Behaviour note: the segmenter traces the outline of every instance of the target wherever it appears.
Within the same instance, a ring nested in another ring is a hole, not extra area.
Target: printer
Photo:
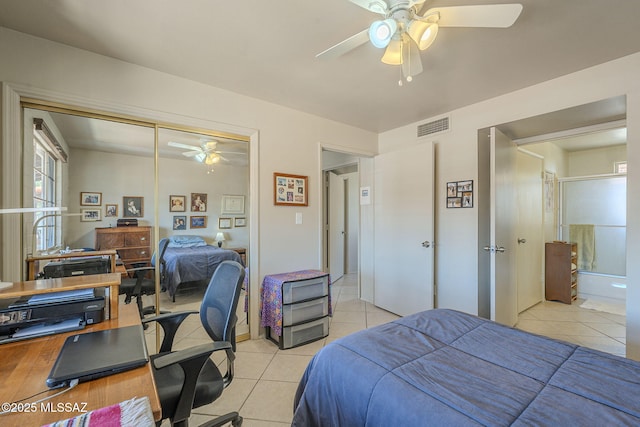
[[[87,325],[103,322],[106,302],[104,296],[96,295],[96,289],[82,289],[76,290],[39,294],[14,300],[0,300],[0,344],[36,337],[82,329]]]
[[[109,273],[110,267],[110,258],[99,256],[89,256],[85,257],[71,258],[60,261],[48,263],[43,269],[43,275],[45,279],[85,275]]]

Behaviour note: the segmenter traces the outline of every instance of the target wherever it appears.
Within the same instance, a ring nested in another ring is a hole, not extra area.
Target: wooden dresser
[[[96,228],[96,250],[103,250],[112,249],[116,250],[126,268],[128,268],[134,263],[149,263],[152,255],[151,226],[139,226],[137,227],[126,227]]]
[[[545,243],[545,299],[549,300],[559,301],[570,305],[577,297],[577,244],[557,241]]]

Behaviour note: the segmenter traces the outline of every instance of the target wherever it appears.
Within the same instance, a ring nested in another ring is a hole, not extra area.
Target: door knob
[[[429,248],[431,245],[429,241],[423,241],[421,244],[422,247]]]
[[[524,238],[518,238],[517,240],[518,244],[521,244],[526,243],[526,239]]]
[[[482,249],[488,252],[494,252],[494,250],[493,246],[486,246]]]
[[[498,247],[494,250],[497,252],[503,253],[505,252],[505,248],[500,246],[501,247]]]

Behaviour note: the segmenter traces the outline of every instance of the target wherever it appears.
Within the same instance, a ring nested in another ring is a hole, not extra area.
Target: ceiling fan
[[[386,48],[381,60],[384,64],[401,65],[404,78],[410,82],[414,76],[423,72],[420,50],[426,50],[436,38],[439,27],[469,27],[506,28],[511,26],[518,18],[523,8],[521,4],[505,4],[458,6],[430,8],[423,12],[425,0],[348,0],[351,2],[374,13],[381,15],[383,19],[374,21],[368,28],[316,55],[317,58],[328,59],[337,57],[370,41],[377,48]],[[401,79],[398,85],[402,85]]]
[[[244,155],[246,154],[239,152],[221,151],[217,149],[218,141],[214,140],[208,140],[201,142],[200,147],[171,141],[169,141],[168,145],[175,148],[181,148],[189,151],[182,152],[183,156],[192,158],[201,163],[211,166],[221,161],[221,160],[227,162],[230,160],[221,154]]]

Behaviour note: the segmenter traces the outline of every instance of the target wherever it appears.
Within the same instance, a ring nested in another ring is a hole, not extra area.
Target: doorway
[[[323,149],[322,154],[323,184],[323,231],[322,235],[323,245],[323,269],[330,273],[333,283],[339,280],[346,274],[357,274],[359,270],[359,233],[360,225],[359,194],[359,158],[354,155]]]
[[[600,152],[598,147],[587,145],[593,143],[593,136],[605,132],[626,127],[626,96],[620,96],[592,103],[496,126],[503,133],[514,142],[514,147],[521,147],[544,158],[544,179],[542,199],[538,202],[544,207],[543,218],[543,241],[550,241],[562,238],[558,231],[558,193],[557,184],[558,178],[567,175],[571,167],[577,168],[577,163],[571,161],[581,155],[566,154],[566,152],[595,150],[584,155],[590,159],[582,163],[591,166],[602,163],[596,160],[604,159],[611,164],[611,171],[618,160],[619,154],[615,154],[615,160]],[[491,186],[488,180],[488,174],[484,172],[494,160],[481,155],[482,135],[487,134],[486,129],[479,131],[479,186]],[[487,305],[496,303],[489,294],[490,286],[481,284],[479,291],[479,301],[485,301]],[[479,274],[489,269],[483,266],[488,262],[479,251]],[[560,140],[569,140],[566,144],[578,144],[579,148],[562,148]],[[480,237],[480,247],[489,244]],[[603,143],[603,138],[601,134],[595,138]],[[479,308],[479,313],[487,313],[486,309]],[[501,188],[491,188],[497,193],[501,192]],[[526,304],[513,311],[520,311]],[[626,149],[622,156],[626,161]],[[518,236],[512,245],[517,245]],[[578,296],[582,292],[579,285]],[[500,159],[494,159],[499,164]],[[580,140],[576,141],[578,134]]]

